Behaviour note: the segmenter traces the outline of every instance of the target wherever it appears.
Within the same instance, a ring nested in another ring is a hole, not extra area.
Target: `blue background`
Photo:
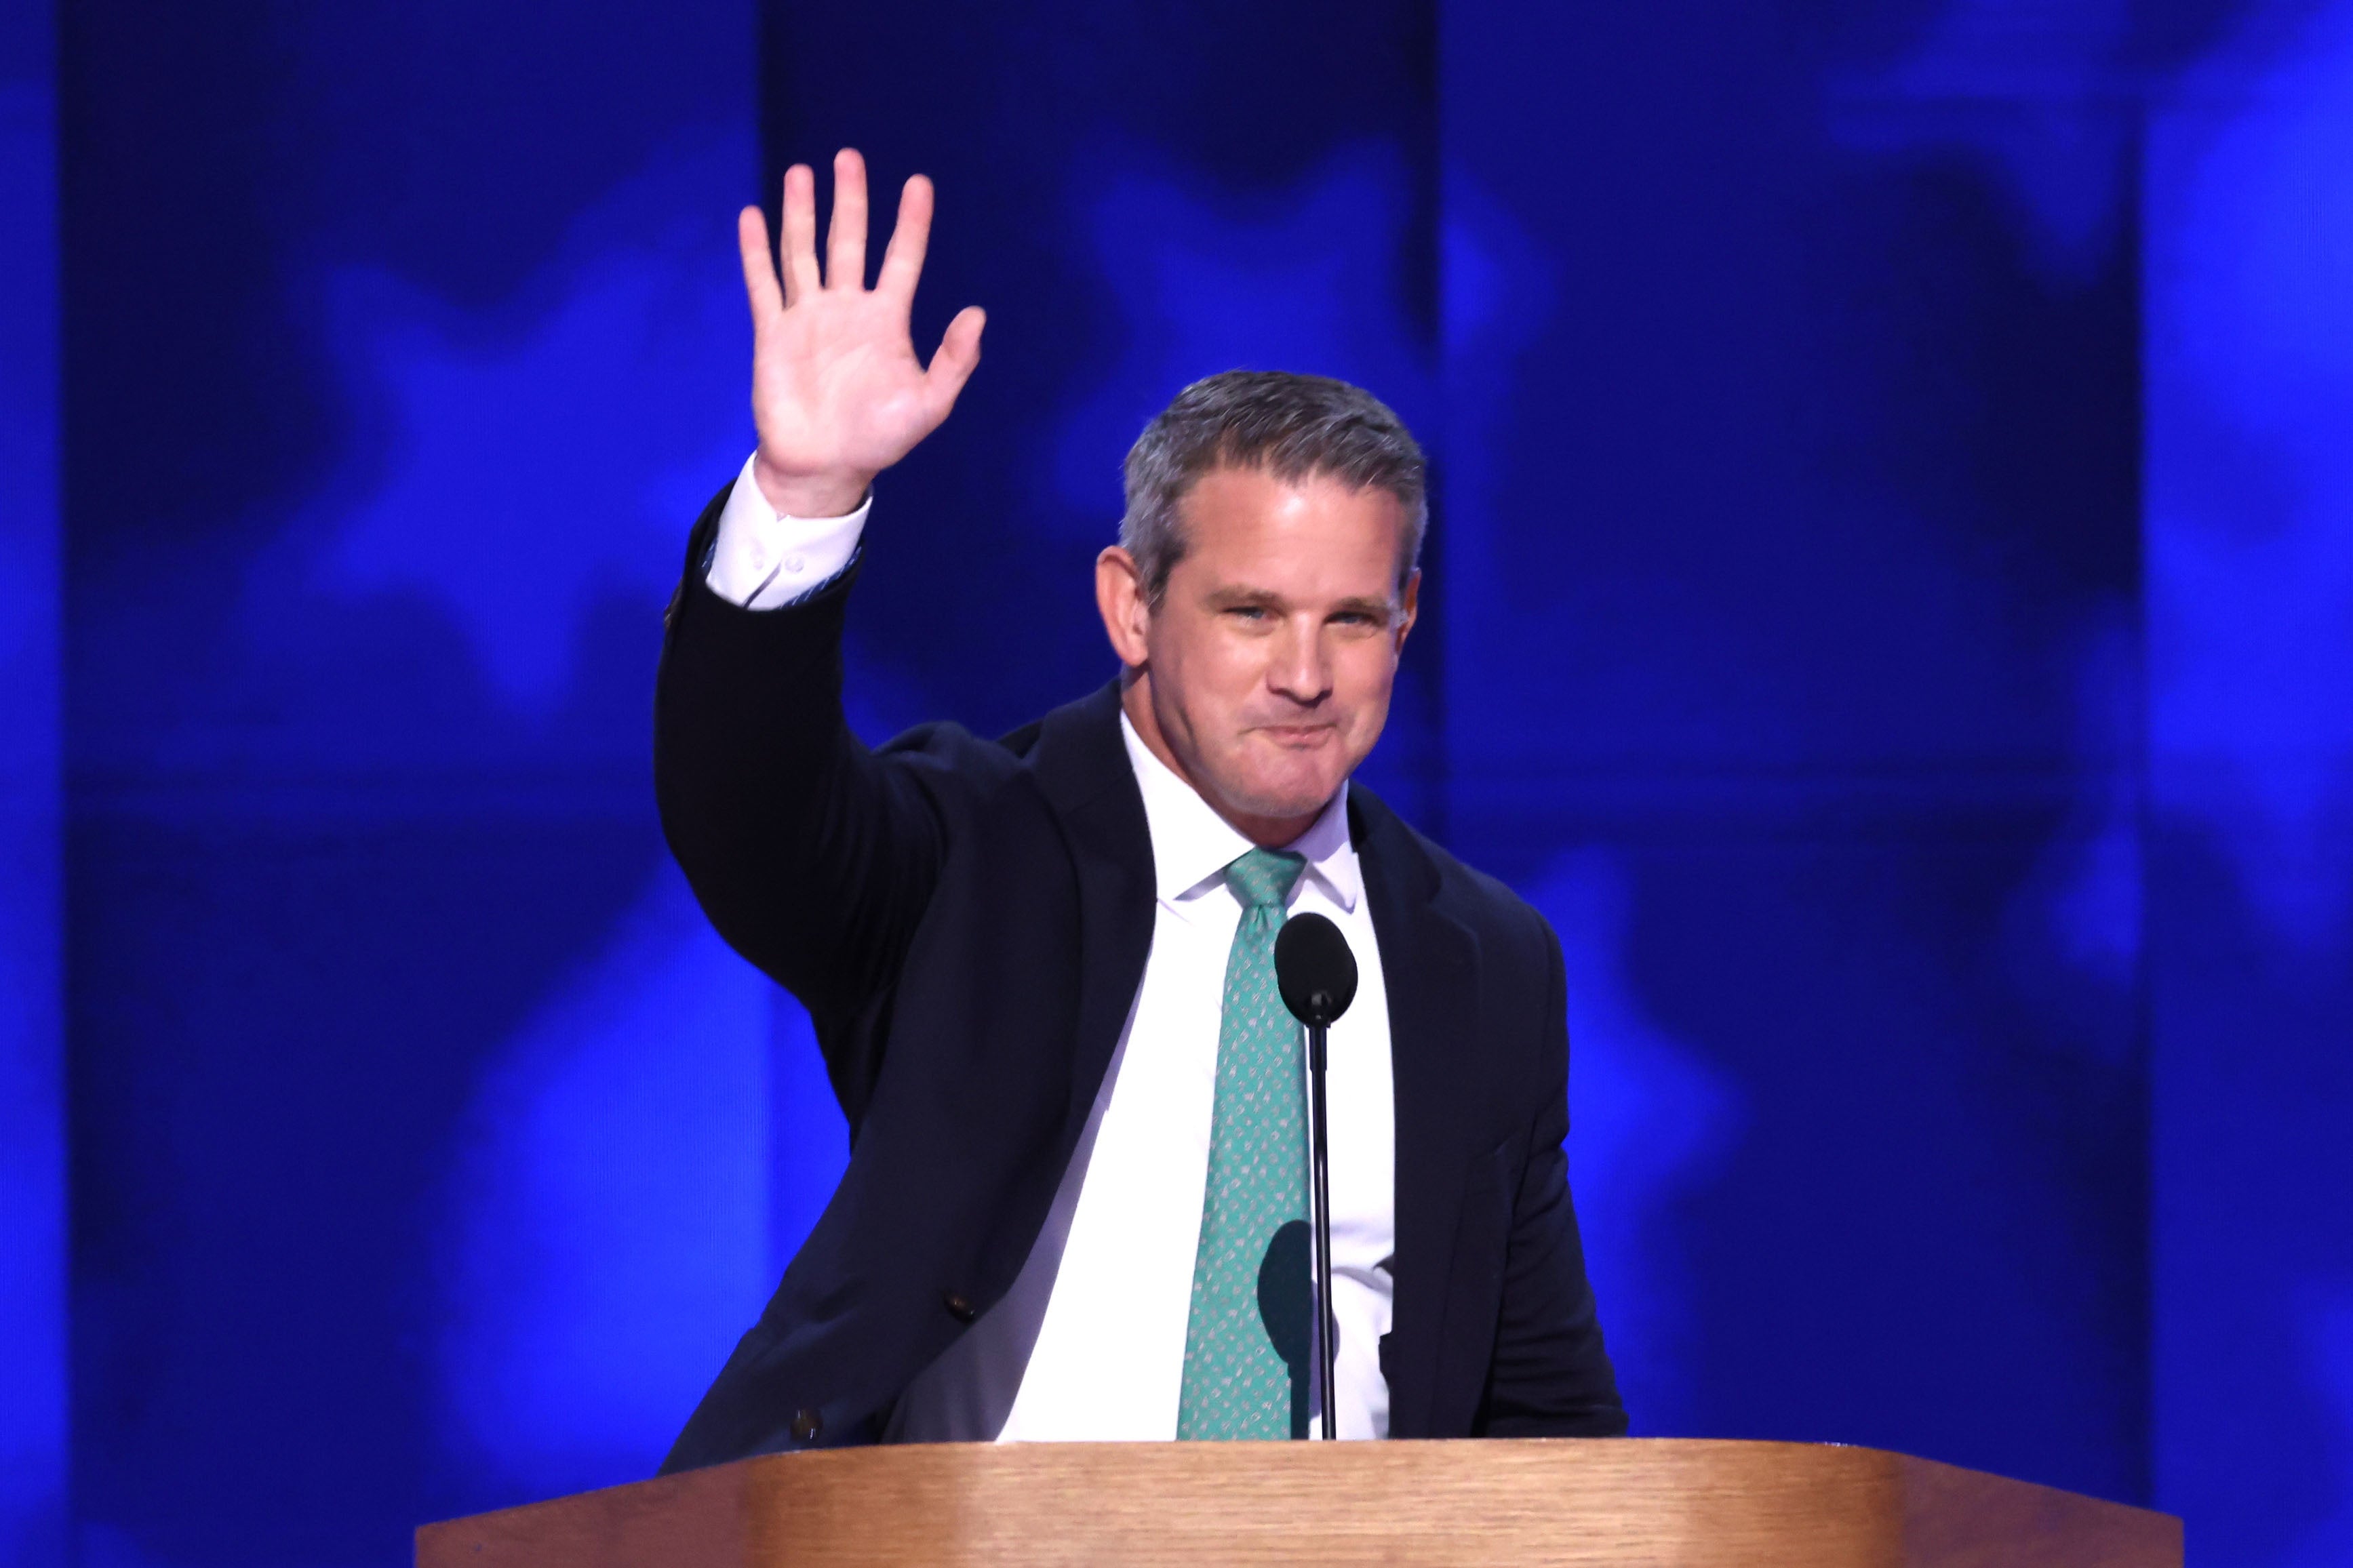
[[[799,1011],[710,935],[664,855],[650,807],[648,710],[659,616],[691,513],[750,449],[733,209],[843,142],[943,191],[918,340],[968,301],[990,310],[987,358],[952,422],[881,484],[850,647],[856,720],[871,737],[936,715],[1007,729],[1109,673],[1084,571],[1114,526],[1124,445],[1182,382],[1240,363],[1327,372],[1370,384],[1418,427],[1438,464],[1426,616],[1371,780],[1417,821],[1545,909],[1568,950],[1578,1205],[1636,1431],[1873,1443],[2184,1512],[2198,1564],[2353,1563],[2353,0],[1875,0],[1841,5],[1195,1],[1132,13],[1065,0],[868,4],[148,5],[71,0],[0,24],[0,1562],[98,1568],[395,1564],[415,1522],[646,1474],[830,1191],[844,1142]]]

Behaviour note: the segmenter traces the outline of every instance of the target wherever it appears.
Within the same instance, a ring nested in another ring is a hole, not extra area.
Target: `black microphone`
[[[1286,1006],[1297,1019],[1312,1027],[1327,1026],[1342,1016],[1352,1003],[1358,983],[1358,970],[1345,939],[1334,922],[1320,914],[1304,913],[1289,918],[1278,932],[1273,953],[1279,987]]]
[[[1306,1027],[1311,1111],[1311,1156],[1314,1237],[1314,1255],[1322,1383],[1321,1432],[1324,1440],[1336,1440],[1335,1381],[1336,1321],[1333,1310],[1325,1100],[1326,1030],[1351,1005],[1358,984],[1358,969],[1345,937],[1330,919],[1312,912],[1290,917],[1278,932],[1273,951],[1278,986],[1287,1009]]]

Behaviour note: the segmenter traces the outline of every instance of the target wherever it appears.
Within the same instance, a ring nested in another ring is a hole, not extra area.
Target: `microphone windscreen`
[[[1330,919],[1310,912],[1289,917],[1276,937],[1274,958],[1279,988],[1287,1008],[1303,1024],[1327,1026],[1339,1017],[1352,1003],[1358,983],[1358,968],[1343,933]]]

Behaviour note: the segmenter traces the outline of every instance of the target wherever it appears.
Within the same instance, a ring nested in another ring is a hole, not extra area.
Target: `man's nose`
[[[1270,685],[1280,694],[1302,703],[1321,702],[1332,690],[1332,665],[1319,626],[1295,620],[1288,624],[1278,640],[1269,676]]]

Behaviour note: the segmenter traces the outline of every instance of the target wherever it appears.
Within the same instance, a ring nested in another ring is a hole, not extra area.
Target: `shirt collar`
[[[1162,901],[1177,904],[1216,884],[1226,867],[1254,846],[1148,749],[1123,710],[1119,720],[1122,736],[1144,800],[1154,860],[1156,895]],[[1362,890],[1360,868],[1347,831],[1347,784],[1345,780],[1309,828],[1283,848],[1305,857],[1308,870],[1343,910],[1353,911]]]

